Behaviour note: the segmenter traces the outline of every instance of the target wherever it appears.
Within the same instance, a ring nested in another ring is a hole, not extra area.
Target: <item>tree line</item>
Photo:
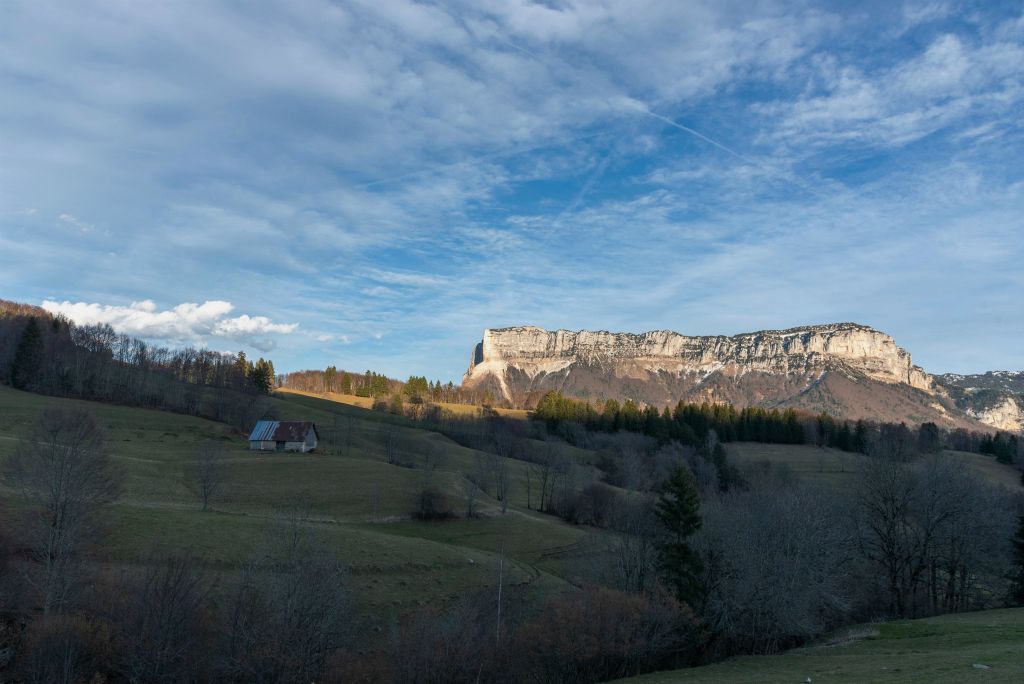
[[[249,430],[253,421],[267,414],[270,405],[263,399],[275,385],[275,373],[272,361],[261,358],[253,362],[244,353],[228,354],[195,348],[171,349],[152,345],[138,338],[116,333],[109,325],[77,325],[62,316],[53,316],[42,310],[0,301],[0,381],[19,389],[55,396],[95,400],[124,405],[161,409],[226,422],[241,430]]]
[[[621,404],[615,400],[608,400],[598,407],[588,402],[571,399],[551,390],[541,398],[531,416],[545,423],[549,430],[574,442],[574,428],[604,432],[628,431],[647,435],[663,443],[674,441],[697,447],[703,445],[712,431],[720,442],[750,442],[826,446],[850,452],[866,454],[872,433],[885,432],[900,442],[914,442],[914,449],[923,453],[934,453],[944,448],[992,455],[1002,463],[1013,464],[1024,449],[1018,436],[1002,431],[992,434],[960,429],[946,430],[930,422],[923,423],[915,430],[901,423],[882,423],[834,418],[826,413],[814,414],[789,408],[782,410],[753,406],[740,409],[726,403],[687,403],[680,400],[671,411],[667,406],[660,412],[653,406],[642,407],[628,399]]]
[[[456,403],[475,405],[491,404],[493,397],[488,393],[480,393],[462,388],[451,381],[444,383],[440,380],[429,380],[424,376],[411,375],[405,382],[368,369],[362,373],[338,369],[332,365],[323,370],[305,370],[286,373],[279,378],[279,385],[285,388],[314,393],[337,393],[377,399],[398,396],[405,400],[416,403],[429,402]]]

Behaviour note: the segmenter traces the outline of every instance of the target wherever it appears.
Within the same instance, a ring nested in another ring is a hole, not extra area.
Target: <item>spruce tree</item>
[[[33,384],[38,374],[42,361],[42,339],[40,329],[36,318],[32,316],[27,323],[20,338],[11,367],[10,381],[12,386],[19,389],[27,389]]]
[[[1013,568],[1011,572],[1011,586],[1010,599],[1013,604],[1017,605],[1024,606],[1024,515],[1020,515],[1019,520],[1018,527],[1016,535],[1013,541]]]
[[[274,385],[274,376],[272,364],[260,357],[250,373],[252,381],[258,392],[264,394],[268,394]]]
[[[679,599],[691,604],[699,597],[701,564],[700,558],[688,541],[700,528],[702,523],[700,515],[700,498],[691,473],[684,467],[679,467],[661,487],[655,506],[655,512],[666,533],[666,537],[659,549],[662,573],[666,581],[675,591]]]

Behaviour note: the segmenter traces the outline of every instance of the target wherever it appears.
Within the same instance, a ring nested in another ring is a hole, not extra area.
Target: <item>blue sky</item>
[[[154,2],[6,2],[0,5],[0,297],[39,304],[161,342],[270,355],[279,370],[337,366],[459,380],[483,328],[509,325],[719,334],[852,319],[888,331],[930,372],[1024,369],[1024,17],[1020,3],[624,2],[443,2],[290,0],[282,3]]]

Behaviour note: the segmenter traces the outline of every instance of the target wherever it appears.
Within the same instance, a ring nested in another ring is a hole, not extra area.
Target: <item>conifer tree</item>
[[[1013,568],[1011,572],[1011,586],[1010,599],[1013,604],[1024,606],[1024,515],[1020,515],[1016,535],[1013,541]]]
[[[666,538],[660,545],[659,552],[662,572],[668,584],[673,587],[679,599],[692,604],[700,593],[700,582],[701,560],[688,541],[700,529],[702,522],[700,515],[700,499],[692,474],[684,467],[679,467],[661,487],[655,506],[655,513],[666,533]]]
[[[274,377],[272,364],[260,357],[254,365],[251,373],[251,377],[253,384],[260,393],[268,394],[273,387],[274,383]]]
[[[10,381],[12,386],[19,389],[25,389],[32,385],[38,374],[42,360],[42,341],[40,329],[36,318],[32,317],[28,321],[21,335],[12,364]]]

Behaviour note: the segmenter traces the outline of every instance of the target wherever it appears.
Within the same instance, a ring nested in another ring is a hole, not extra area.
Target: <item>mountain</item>
[[[958,408],[966,414],[988,425],[1007,431],[1024,432],[1024,371],[991,371],[986,373],[973,375],[945,374],[934,377],[936,382],[944,388],[952,398]]]
[[[476,347],[462,385],[491,394],[516,406],[530,406],[545,392],[554,388],[569,396],[598,400],[627,398],[661,407],[679,401],[725,401],[738,406],[793,407],[845,417],[914,423],[933,421],[949,427],[981,428],[982,414],[974,415],[959,407],[949,388],[914,364],[909,353],[883,332],[855,323],[841,323],[723,336],[687,336],[663,330],[638,334],[563,330],[549,331],[533,326],[487,329]]]

